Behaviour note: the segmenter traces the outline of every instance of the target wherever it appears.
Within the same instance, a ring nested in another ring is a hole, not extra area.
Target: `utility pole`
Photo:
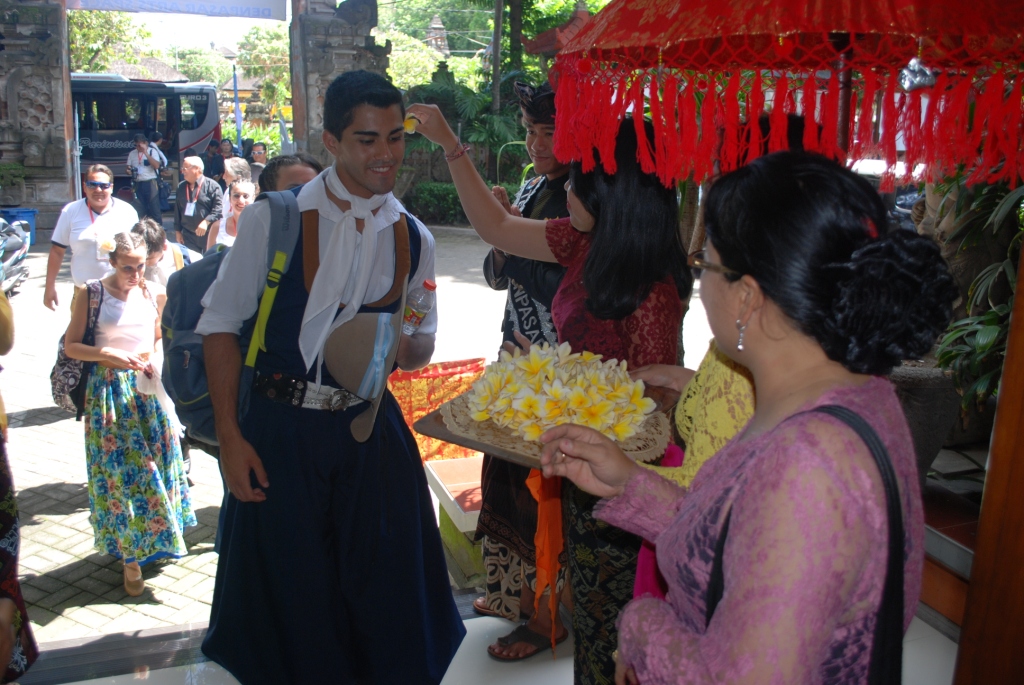
[[[500,111],[500,78],[502,25],[503,21],[504,0],[495,0],[494,17],[494,27],[492,41],[492,112],[497,115]]]
[[[504,0],[495,0],[494,17],[494,27],[492,39],[492,101],[491,110],[494,115],[500,114],[501,46]],[[489,153],[487,167],[490,178],[497,182],[497,156]]]

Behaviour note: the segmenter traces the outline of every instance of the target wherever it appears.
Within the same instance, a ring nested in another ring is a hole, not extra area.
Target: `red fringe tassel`
[[[1001,70],[980,72],[977,68],[939,73],[935,86],[906,93],[898,88],[899,68],[854,71],[850,96],[849,153],[839,148],[840,75],[832,69],[824,82],[815,71],[766,72],[756,69],[725,74],[682,72],[667,68],[652,72],[632,71],[618,63],[613,71],[604,71],[588,57],[576,54],[559,57],[552,77],[557,82],[555,155],[562,160],[579,160],[587,172],[599,162],[608,173],[616,172],[614,153],[619,122],[632,110],[635,114],[649,109],[655,137],[649,141],[645,128],[636,121],[640,167],[668,186],[690,178],[701,182],[717,171],[727,172],[757,158],[765,148],[772,152],[788,148],[787,114],[799,111],[805,119],[802,142],[805,149],[841,159],[883,158],[888,170],[883,177],[883,190],[895,184],[897,161],[906,164],[899,181],[907,181],[923,167],[929,180],[966,168],[971,181],[1019,183],[1024,163],[1024,74],[1011,65]],[[767,147],[758,121],[770,98]]]

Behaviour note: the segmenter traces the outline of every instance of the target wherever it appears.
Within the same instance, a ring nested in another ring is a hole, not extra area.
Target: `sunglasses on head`
[[[86,186],[92,188],[106,190],[110,188],[112,184],[109,182],[103,182],[88,180],[90,181],[86,181]]]

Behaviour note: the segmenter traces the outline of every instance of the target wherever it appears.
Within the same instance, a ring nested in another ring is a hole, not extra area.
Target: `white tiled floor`
[[[483,617],[466,621],[467,635],[442,685],[556,685],[565,685],[572,682],[572,638],[559,645],[556,658],[544,655],[518,662],[500,663],[486,655],[486,646],[508,631],[512,624],[502,619]],[[957,645],[920,620],[915,618],[904,640],[904,685],[948,685],[952,683]],[[214,663],[202,663],[194,665],[81,682],[70,685],[132,685],[141,681],[154,685],[237,685],[237,681]]]

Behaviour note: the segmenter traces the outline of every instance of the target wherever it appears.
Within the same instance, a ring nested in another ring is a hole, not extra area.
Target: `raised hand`
[[[681,394],[696,372],[696,371],[679,366],[659,364],[653,364],[642,367],[630,372],[630,376],[635,380],[643,380],[646,385],[670,388]]]
[[[532,344],[531,340],[518,331],[514,331],[515,344],[511,341],[505,341],[502,345],[502,349],[506,351],[510,354],[514,354],[516,349],[521,349],[524,354],[529,354]]]
[[[458,139],[448,124],[439,108],[435,105],[415,104],[407,107],[407,116],[414,116],[419,122],[416,128],[416,132],[421,134],[432,142],[442,146],[446,154],[452,152],[458,143]]]
[[[622,494],[625,485],[638,467],[614,442],[595,430],[578,425],[566,424],[546,431],[540,438],[545,445],[540,459],[544,477],[560,476],[568,478],[584,491],[599,497],[614,497]]]
[[[501,203],[506,212],[514,216],[521,217],[522,213],[518,206],[512,204],[509,197],[506,189],[502,186],[492,186],[492,193],[497,200]]]

